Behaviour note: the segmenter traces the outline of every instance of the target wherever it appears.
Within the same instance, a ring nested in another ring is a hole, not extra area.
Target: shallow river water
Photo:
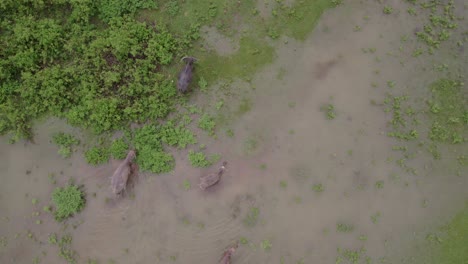
[[[90,258],[106,263],[217,263],[224,249],[238,240],[242,242],[233,257],[232,263],[334,263],[344,250],[366,250],[361,255],[370,257],[375,264],[385,260],[398,262],[399,256],[421,230],[442,223],[461,208],[467,198],[468,179],[466,165],[458,175],[446,167],[448,163],[434,162],[428,153],[421,152],[410,163],[418,172],[417,176],[404,171],[393,161],[399,157],[392,149],[397,141],[387,136],[390,114],[383,112],[383,107],[372,103],[384,101],[388,80],[396,81],[394,91],[423,96],[427,85],[436,79],[433,72],[425,69],[438,60],[444,62],[445,55],[413,58],[410,51],[417,44],[410,41],[404,44],[404,51],[399,51],[401,35],[411,35],[422,19],[406,14],[407,4],[402,1],[387,1],[397,11],[386,17],[382,12],[383,5],[373,1],[350,1],[325,13],[308,39],[303,42],[279,40],[276,47],[277,55],[274,63],[264,68],[253,78],[249,95],[251,109],[230,124],[235,136],[229,139],[221,130],[219,140],[206,139],[207,151],[219,154],[229,163],[220,184],[209,192],[202,192],[197,186],[199,176],[216,169],[217,164],[210,169],[195,169],[188,165],[185,153],[176,154],[177,163],[175,171],[166,175],[141,174],[134,180],[131,195],[118,199],[112,198],[109,177],[117,165],[117,160],[96,168],[87,165],[78,154],[65,161],[58,156],[56,146],[49,142],[51,134],[65,127],[60,121],[50,120],[37,128],[36,144],[8,144],[5,137],[0,142],[0,170],[2,182],[0,186],[0,235],[6,242],[0,250],[0,263],[30,263],[38,256],[42,263],[63,263],[56,247],[47,243],[49,233],[72,233],[72,247],[80,257],[77,263],[85,263]],[[50,214],[42,212],[42,207],[50,203],[50,195],[54,187],[65,184],[71,178],[85,186],[88,195],[86,208],[69,222],[64,232]],[[334,105],[336,117],[329,121],[323,106]],[[460,50],[458,56],[459,63],[467,63],[466,51]],[[190,181],[192,187],[186,191],[183,186],[184,179]],[[460,12],[466,14],[462,1],[456,1]],[[56,186],[47,176],[55,174]],[[376,52],[362,52],[373,47]],[[31,202],[33,198],[39,199],[35,206]]]

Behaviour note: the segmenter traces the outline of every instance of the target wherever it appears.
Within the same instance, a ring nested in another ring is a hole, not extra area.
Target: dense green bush
[[[118,159],[124,159],[126,156],[129,150],[129,146],[122,137],[118,139],[115,139],[112,143],[110,148],[110,152],[113,158]]]
[[[193,133],[188,129],[184,128],[180,126],[176,126],[171,120],[161,127],[159,134],[161,138],[161,141],[171,146],[176,146],[181,149],[185,149],[187,145],[198,143]]]
[[[0,25],[2,29],[0,36],[0,113],[0,134],[11,132],[14,140],[32,137],[31,122],[40,117],[50,115],[66,118],[71,125],[88,128],[98,134],[122,128],[131,122],[144,122],[149,119],[163,118],[173,109],[174,99],[177,95],[173,82],[160,73],[161,66],[171,63],[175,52],[180,48],[179,41],[166,30],[137,21],[129,15],[133,14],[140,8],[156,8],[155,1],[146,0],[118,1],[89,1],[56,0],[31,2],[15,1],[3,1],[0,5]],[[92,18],[97,17],[103,19],[104,25]]]
[[[84,192],[74,185],[70,185],[63,188],[58,187],[53,191],[52,196],[52,200],[56,208],[54,214],[57,221],[61,221],[79,212],[84,208],[85,204]]]

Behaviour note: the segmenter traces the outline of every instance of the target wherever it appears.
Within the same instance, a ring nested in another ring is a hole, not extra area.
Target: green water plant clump
[[[85,204],[85,195],[83,191],[79,187],[75,185],[70,185],[66,187],[58,187],[53,191],[52,196],[52,200],[55,206],[54,216],[57,221],[62,221],[73,215],[78,213],[84,208]]]
[[[196,152],[192,150],[190,150],[188,154],[188,157],[190,162],[193,167],[201,168],[206,167],[208,167],[219,161],[221,157],[219,154],[214,154],[209,157],[206,156],[204,152],[198,151]]]
[[[422,8],[430,10],[430,15],[427,16],[429,21],[427,21],[422,30],[416,33],[418,40],[424,43],[428,46],[428,51],[430,54],[434,53],[434,50],[439,48],[443,41],[447,41],[451,36],[453,31],[458,27],[457,22],[457,18],[455,14],[455,6],[454,1],[445,1],[443,2],[434,0],[430,0],[420,4]]]
[[[53,135],[52,140],[55,144],[59,146],[59,148],[58,152],[61,156],[65,158],[69,158],[71,155],[73,151],[73,147],[80,144],[80,141],[72,135],[61,132],[60,132]]]
[[[174,168],[175,164],[174,159],[172,155],[165,152],[163,147],[161,138],[157,135],[160,135],[160,127],[155,125],[146,125],[134,131],[133,142],[138,154],[137,157],[137,161],[140,166],[142,170],[150,171],[154,173],[162,173],[170,171]]]

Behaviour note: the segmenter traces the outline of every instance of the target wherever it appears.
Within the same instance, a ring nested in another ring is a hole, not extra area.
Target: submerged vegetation
[[[73,147],[77,145],[81,142],[72,135],[63,133],[64,132],[60,132],[56,134],[54,134],[52,139],[54,143],[58,145],[59,147],[58,153],[64,158],[69,158],[73,152]]]
[[[468,243],[468,203],[464,209],[453,217],[450,222],[434,232],[430,232],[425,236],[425,241],[419,242],[413,254],[403,263],[451,264],[454,263],[464,263],[468,258],[468,252],[465,247]]]
[[[410,98],[408,95],[396,96],[388,95],[384,102],[387,107],[384,111],[392,113],[392,120],[389,122],[392,128],[388,135],[403,141],[409,141],[420,140],[418,146],[425,146],[426,150],[430,152],[436,160],[441,158],[441,153],[439,150],[441,144],[462,144],[466,143],[468,136],[468,99],[462,90],[463,84],[460,80],[443,78],[435,81],[429,85],[430,97],[423,106],[416,108],[410,105]],[[408,146],[399,146],[392,149],[402,151],[405,153],[405,158],[410,158]],[[424,122],[430,125],[425,135],[421,133],[426,130],[420,126],[422,120],[428,120]]]

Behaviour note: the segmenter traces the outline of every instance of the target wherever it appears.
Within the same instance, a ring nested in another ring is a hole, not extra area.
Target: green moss
[[[203,54],[199,55],[204,59],[200,59],[200,66],[199,71],[201,75],[205,76],[208,82],[212,82],[217,79],[222,78],[228,78],[238,77],[249,80],[257,71],[260,68],[272,62],[275,54],[274,48],[267,44],[266,41],[250,37],[244,37],[239,40],[240,47],[237,52],[229,56],[222,56],[212,53],[206,54],[203,58]]]
[[[465,263],[468,258],[468,252],[466,249],[466,245],[468,245],[468,202],[464,209],[453,217],[449,223],[440,229],[430,233],[426,236],[426,240],[417,244],[416,247],[416,253],[410,256],[411,262],[417,264],[421,263],[430,264],[442,264]]]
[[[456,215],[452,221],[448,225],[444,227],[447,237],[442,241],[440,249],[437,252],[433,263],[437,263],[441,264],[448,263],[462,263],[468,259],[468,250],[466,250],[466,245],[468,245],[468,206],[463,211]]]
[[[252,101],[248,98],[242,98],[242,99],[239,104],[237,109],[236,114],[240,116],[248,112],[252,109]]]
[[[306,0],[304,1],[295,1],[290,7],[281,1],[277,1],[278,3],[273,10],[273,16],[267,24],[266,28],[276,31],[276,34],[283,34],[299,40],[305,40],[306,38],[314,28],[318,20],[325,10],[340,3],[327,0]]]

